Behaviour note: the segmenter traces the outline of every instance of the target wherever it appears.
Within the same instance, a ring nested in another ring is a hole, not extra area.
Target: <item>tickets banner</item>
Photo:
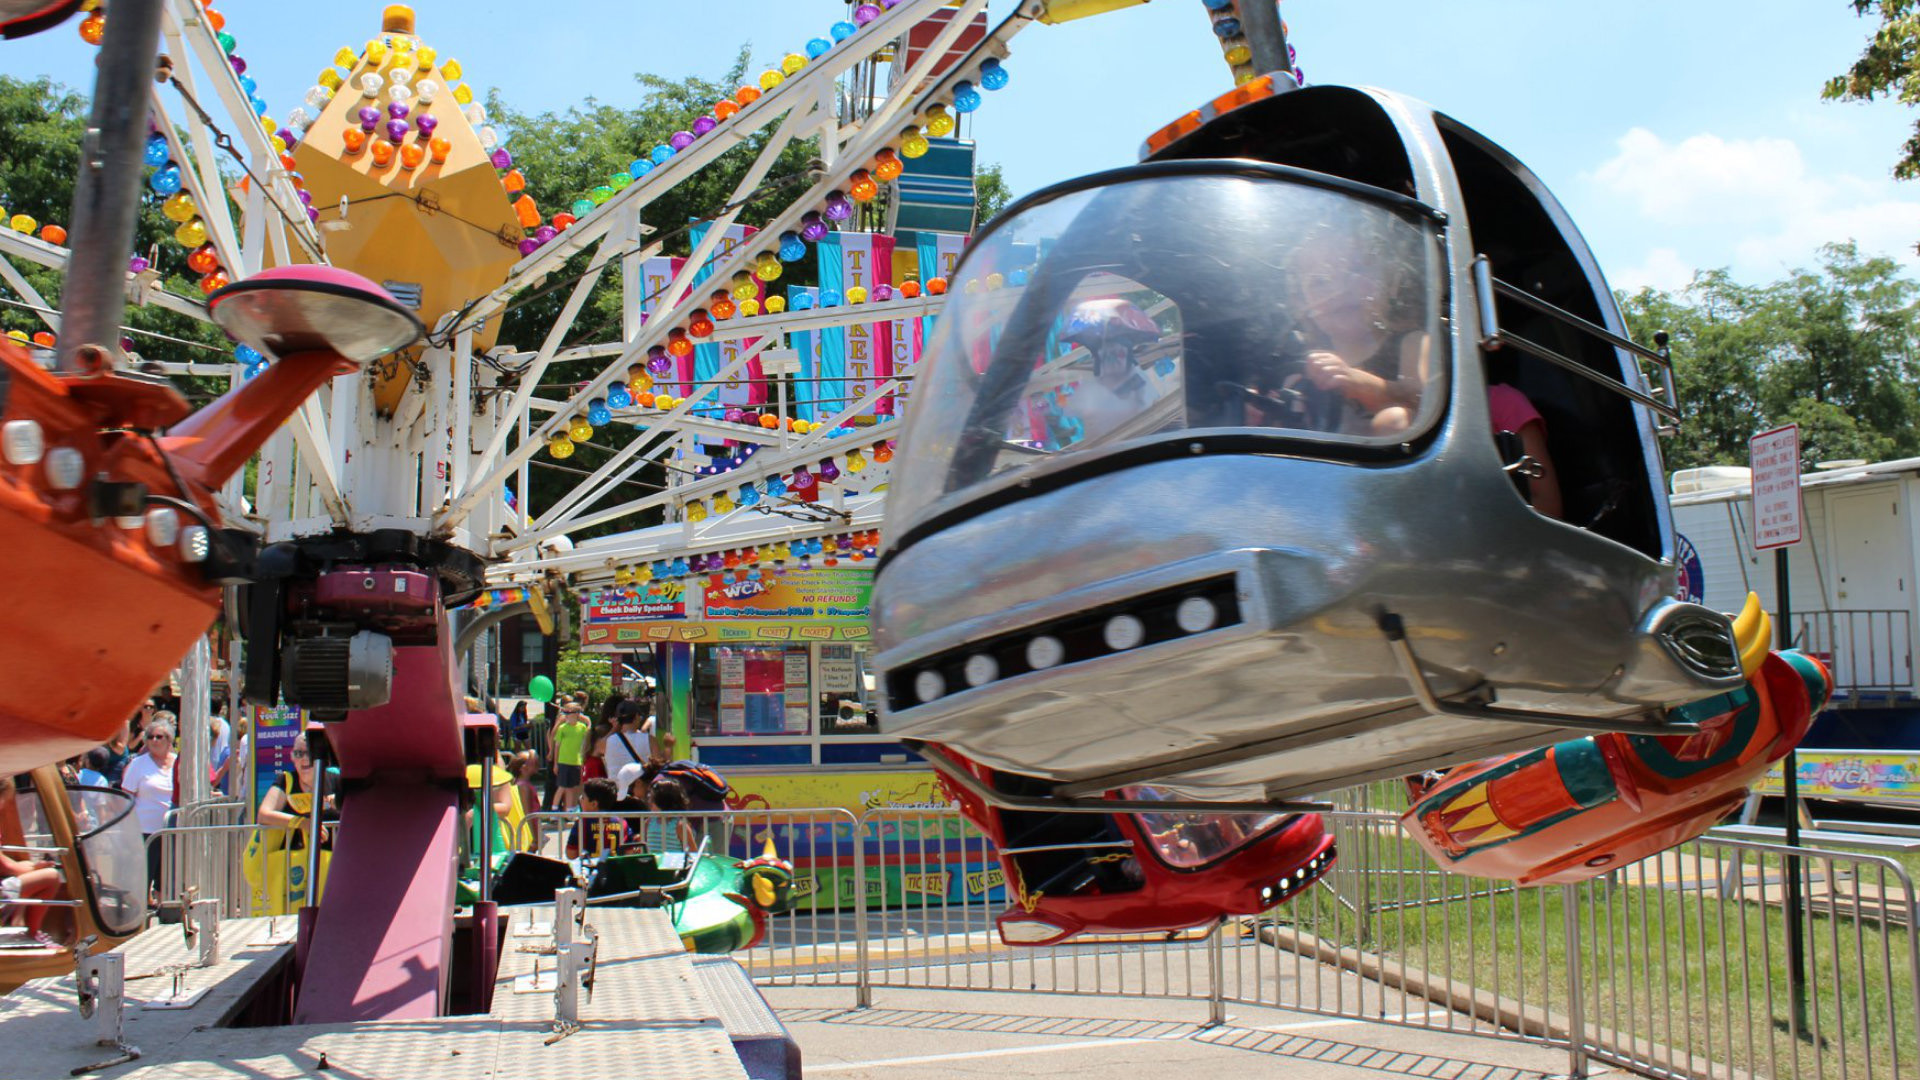
[[[1797,756],[1798,793],[1801,798],[1920,805],[1920,754],[1814,750],[1800,750]],[[1760,791],[1776,797],[1784,792],[1782,766],[1777,763],[1760,783]]]
[[[822,390],[816,401],[822,420],[846,410],[893,373],[890,320],[822,330]],[[843,232],[830,234],[817,245],[821,293],[837,293],[844,303],[850,289],[862,288],[871,296],[876,286],[892,283],[893,237],[878,234]],[[855,416],[873,417],[892,414],[891,397],[882,399]],[[839,393],[831,393],[828,387],[837,387]]]
[[[623,651],[654,642],[702,643],[759,641],[822,642],[864,641],[870,637],[869,615],[873,573],[866,568],[816,567],[715,586],[703,586],[677,596],[667,592],[681,586],[667,582],[634,600],[588,606],[582,627],[582,647],[590,651]]]
[[[788,334],[789,345],[796,351],[800,367],[798,378],[793,385],[793,402],[796,418],[811,422],[823,419],[832,413],[821,415],[819,401],[839,399],[842,393],[838,381],[831,382],[831,390],[824,374],[824,352],[826,333],[811,331],[795,331]],[[787,292],[789,311],[803,310],[817,305],[820,291],[817,287],[789,286]]]
[[[640,303],[642,323],[658,309],[667,289],[686,261],[680,257],[655,256],[644,261],[641,268],[642,290]],[[688,396],[694,376],[694,358],[690,355],[673,359],[673,371],[663,376],[654,373],[654,390],[678,397]]]

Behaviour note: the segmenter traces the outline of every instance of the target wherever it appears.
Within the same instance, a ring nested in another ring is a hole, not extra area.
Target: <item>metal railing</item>
[[[1824,660],[1834,679],[1833,707],[1855,707],[1884,700],[1891,696],[1911,695],[1914,690],[1912,615],[1908,610],[1845,610],[1794,612],[1796,646]]]
[[[1007,946],[994,931],[994,919],[1009,898],[992,843],[955,811],[935,809],[697,811],[678,814],[539,813],[524,820],[519,844],[556,856],[573,826],[603,818],[636,825],[687,821],[716,857],[753,858],[769,841],[795,868],[792,911],[767,921],[765,938],[735,955],[760,985],[849,987],[864,1008],[878,989],[980,990],[1178,999],[1205,1003],[1217,1024],[1232,1003],[1563,1048],[1571,1075],[1587,1075],[1591,1062],[1665,1080],[1920,1078],[1920,952],[1912,938],[1917,909],[1913,878],[1901,863],[1886,857],[1709,837],[1578,885],[1526,888],[1445,873],[1398,828],[1396,785],[1342,793],[1325,818],[1339,845],[1338,871],[1280,909],[1181,935],[1083,938],[1051,947]],[[229,867],[246,861],[254,825],[176,826],[152,838],[167,853],[198,843],[227,846]],[[243,874],[219,895],[231,915],[261,914],[260,888]],[[1795,867],[1803,879],[1804,910],[1797,930],[1786,922],[1783,885]],[[292,883],[282,881],[276,897],[290,910]]]
[[[539,812],[522,818],[514,847],[560,858],[570,835],[584,837],[589,858],[611,854],[601,846],[597,822],[632,823],[635,835],[644,837],[648,823],[658,822],[670,829],[683,820],[715,857],[754,858],[771,840],[778,855],[795,865],[791,912],[767,921],[766,938],[737,956],[756,982],[773,985],[854,986],[864,1002],[868,995],[864,978],[869,892],[879,880],[866,869],[870,845],[866,826],[847,809],[828,808],[791,810],[695,811],[680,813],[634,812]]]
[[[306,903],[307,858],[304,849],[292,847],[298,827],[273,827],[237,821],[206,824],[170,825],[146,837],[148,848],[158,847],[159,878],[153,889],[156,910],[169,918],[192,900],[220,900],[223,919],[291,914]]]

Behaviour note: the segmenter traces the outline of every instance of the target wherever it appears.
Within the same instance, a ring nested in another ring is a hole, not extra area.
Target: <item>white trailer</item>
[[[1835,679],[1834,707],[1889,707],[1912,702],[1916,689],[1911,647],[1916,617],[1916,581],[1920,581],[1920,533],[1914,508],[1920,500],[1920,457],[1873,464],[1852,463],[1803,475],[1804,541],[1788,550],[1791,619],[1794,643],[1828,661]],[[1673,520],[1681,539],[1682,585],[1699,602],[1724,611],[1738,611],[1748,591],[1757,593],[1766,609],[1777,612],[1775,557],[1753,549],[1751,479],[1745,467],[1682,470],[1673,476]]]

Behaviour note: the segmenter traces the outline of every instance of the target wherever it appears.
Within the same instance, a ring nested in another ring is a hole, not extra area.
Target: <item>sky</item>
[[[1281,7],[1309,82],[1380,86],[1419,97],[1493,139],[1529,165],[1566,205],[1616,288],[1679,288],[1699,269],[1728,267],[1739,280],[1761,284],[1815,263],[1820,243],[1849,239],[1920,272],[1920,184],[1892,181],[1891,167],[1918,113],[1891,101],[1841,104],[1821,101],[1820,85],[1852,63],[1874,27],[1845,0],[1748,0],[1742,4],[1631,0],[1602,4],[1569,0],[1285,0]],[[460,0],[418,0],[422,40],[461,62],[476,90],[497,87],[521,111],[561,110],[589,98],[616,105],[639,100],[633,72],[718,78],[743,44],[763,67],[822,33],[848,10],[839,0],[613,0],[567,5]],[[1199,0],[1154,0],[1149,4],[1059,26],[1034,26],[1014,39],[1006,66],[1013,79],[971,119],[981,161],[1000,164],[1016,195],[1081,174],[1132,162],[1145,135],[1231,85]],[[285,0],[215,0],[275,115],[294,106],[338,47],[374,36],[382,4],[371,0],[289,4]],[[69,25],[0,48],[0,72],[88,87],[94,53]],[[1011,5],[994,0],[995,19]]]

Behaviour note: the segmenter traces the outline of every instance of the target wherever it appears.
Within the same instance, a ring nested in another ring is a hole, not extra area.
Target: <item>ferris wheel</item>
[[[487,591],[475,579],[450,599],[486,607],[562,586],[628,592],[711,568],[745,575],[758,564],[874,554],[880,495],[919,351],[971,222],[897,245],[899,197],[880,197],[930,152],[945,153],[959,122],[1010,81],[1009,44],[1025,28],[1127,5],[1030,0],[989,26],[985,0],[893,0],[852,5],[690,125],[564,206],[538,207],[456,57],[441,55],[400,8],[361,46],[340,48],[299,102],[268,103],[239,43],[245,27],[208,2],[169,0],[159,5],[161,54],[139,99],[148,127],[138,166],[174,242],[160,253],[125,253],[128,300],[206,320],[205,296],[276,265],[331,264],[385,284],[428,325],[425,340],[321,389],[262,450],[252,482],[237,474],[218,494],[226,519],[270,544],[330,533],[396,529],[446,542],[486,564]],[[734,191],[677,257],[647,219],[647,207],[751,138],[761,143]],[[0,255],[64,270],[76,256],[66,226],[19,216],[0,235]],[[562,289],[568,299],[536,348],[499,343],[502,315],[533,293]],[[562,347],[595,287],[619,278],[622,316],[619,340]],[[48,324],[28,341],[50,364],[64,344],[59,313],[3,260],[0,275]],[[679,535],[602,539],[576,552],[569,535],[639,515],[682,523]],[[160,364],[165,374],[215,374],[237,384],[265,370],[273,355],[242,342],[228,364]],[[531,506],[529,470],[571,458],[581,479],[549,505]],[[1228,2],[1206,4],[1227,59],[1245,79],[1252,59]],[[817,166],[808,177],[768,180],[783,149],[816,137]],[[741,222],[743,204],[769,189],[795,191],[790,205],[761,222]],[[105,42],[114,6],[85,0],[77,30],[90,44]],[[613,498],[645,470],[665,475],[664,489],[639,498]],[[184,264],[203,296],[168,292],[160,272]],[[608,451],[589,469],[575,449],[597,443]],[[821,282],[807,289],[786,286],[800,272]],[[143,59],[121,77],[144,86]]]

